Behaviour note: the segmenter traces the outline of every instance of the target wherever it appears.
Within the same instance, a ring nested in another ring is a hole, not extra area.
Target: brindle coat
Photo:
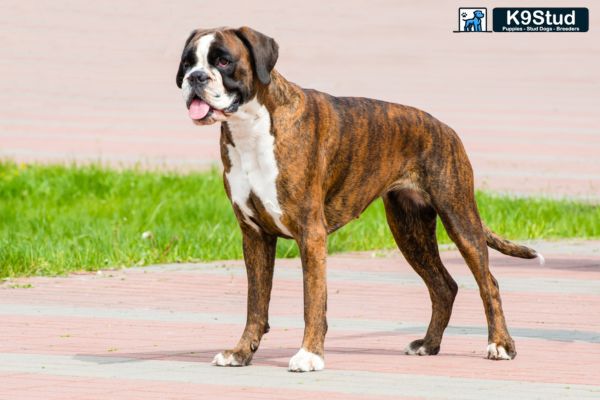
[[[481,222],[474,196],[473,171],[461,141],[452,129],[425,112],[411,107],[366,98],[336,97],[314,90],[304,89],[286,80],[273,67],[277,58],[277,45],[272,39],[248,28],[194,32],[185,47],[207,32],[215,33],[221,47],[225,48],[237,61],[236,69],[223,79],[228,87],[240,87],[243,102],[254,97],[269,110],[279,173],[276,183],[278,197],[283,213],[281,221],[290,231],[300,250],[304,280],[304,312],[305,328],[302,347],[311,352],[323,356],[327,324],[326,255],[327,235],[356,218],[379,196],[383,199],[388,223],[399,249],[427,285],[432,303],[432,317],[425,337],[410,343],[409,349],[420,354],[438,354],[443,333],[449,321],[458,286],[441,261],[436,240],[436,217],[439,216],[476,279],[484,306],[489,329],[488,342],[503,346],[512,359],[516,354],[514,343],[508,332],[502,309],[498,285],[488,267],[488,245],[508,255],[532,259],[538,255],[534,250],[514,244],[498,237]],[[243,248],[248,277],[247,324],[237,347],[223,353],[242,365],[249,364],[263,334],[269,331],[268,314],[277,237],[283,236],[257,196],[251,194],[247,205],[254,211],[253,223],[260,227],[259,231],[248,225],[238,207],[233,205],[243,234]],[[221,152],[225,176],[231,167],[226,146],[235,146],[226,121],[221,126]],[[225,177],[226,190],[231,199],[229,183]]]

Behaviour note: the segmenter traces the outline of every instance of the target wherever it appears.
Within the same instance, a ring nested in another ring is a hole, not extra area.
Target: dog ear
[[[252,57],[254,66],[255,72],[260,82],[266,85],[270,83],[271,79],[270,74],[274,67],[278,58],[278,45],[275,40],[267,36],[248,27],[242,27],[235,31],[236,34],[242,41],[248,49]]]
[[[179,88],[181,88],[182,87],[184,72],[182,65],[183,60],[180,60],[178,71],[176,77],[176,83]],[[186,39],[185,44],[183,49],[183,53],[185,53],[185,50],[198,31],[199,30],[193,30],[190,34],[188,38]]]

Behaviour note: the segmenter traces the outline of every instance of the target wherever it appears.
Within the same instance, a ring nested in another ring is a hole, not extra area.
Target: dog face
[[[476,10],[473,15],[474,15],[475,18],[482,18],[484,17],[484,13],[480,10]]]
[[[278,55],[278,45],[273,39],[248,27],[237,29],[223,28],[193,31],[186,41],[182,54],[176,78],[177,86],[181,89],[191,119],[197,125],[208,125],[220,121],[225,121],[238,110],[239,106],[252,99],[256,94],[259,85],[268,85],[271,80],[270,74],[275,65]]]

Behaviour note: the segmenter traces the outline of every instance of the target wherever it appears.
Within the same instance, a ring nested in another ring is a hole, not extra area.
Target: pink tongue
[[[195,119],[201,119],[205,117],[208,113],[210,108],[208,104],[202,100],[198,99],[194,99],[190,105],[189,110],[189,114],[190,118]]]

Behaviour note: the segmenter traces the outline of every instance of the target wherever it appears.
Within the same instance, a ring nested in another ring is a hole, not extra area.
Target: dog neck
[[[257,89],[255,96],[249,101],[239,107],[237,112],[230,116],[226,123],[232,130],[241,131],[254,131],[260,120],[268,119],[283,107],[286,113],[293,114],[301,111],[303,100],[305,95],[301,88],[295,84],[288,81],[275,70],[271,71],[271,82],[267,85],[260,85]],[[270,120],[268,123],[270,127]]]
[[[271,73],[271,82],[267,85],[259,85],[256,96],[257,100],[267,108],[272,115],[278,108],[283,107],[289,108],[291,110],[297,109],[303,102],[304,96],[305,96],[303,90],[295,84],[287,80],[274,69]]]

